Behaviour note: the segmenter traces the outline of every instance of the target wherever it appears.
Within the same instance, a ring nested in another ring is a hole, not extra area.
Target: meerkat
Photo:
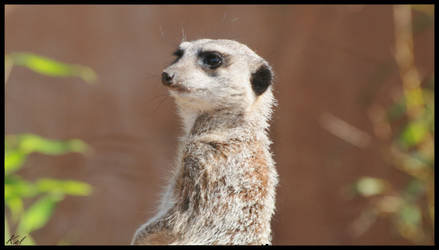
[[[270,222],[275,209],[275,191],[278,181],[278,175],[269,149],[271,142],[267,136],[268,124],[275,101],[272,91],[273,72],[268,63],[245,45],[233,40],[222,40],[202,39],[189,42],[182,42],[175,53],[176,60],[162,72],[162,83],[169,89],[170,95],[174,98],[183,123],[184,134],[180,139],[175,170],[163,196],[156,215],[137,229],[131,244],[195,244],[244,245],[253,244],[260,245],[271,244],[271,227]]]

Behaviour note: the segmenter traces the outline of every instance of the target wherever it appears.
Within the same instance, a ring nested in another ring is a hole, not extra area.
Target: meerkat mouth
[[[172,84],[174,85],[166,86],[171,90],[172,90],[176,91],[180,93],[189,93],[190,91],[190,89],[189,89],[183,85],[179,84]]]

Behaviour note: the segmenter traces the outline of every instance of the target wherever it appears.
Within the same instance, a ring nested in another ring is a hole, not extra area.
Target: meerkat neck
[[[197,118],[200,114],[199,112],[191,110],[187,110],[179,108],[178,111],[179,115],[182,120],[184,133],[184,136],[187,136],[190,132]]]
[[[203,111],[193,112],[180,110],[180,114],[183,120],[184,130],[186,136],[194,136],[222,131],[236,130],[238,128],[242,128],[251,127],[250,122],[247,117],[244,111],[233,109],[218,109],[210,111]]]

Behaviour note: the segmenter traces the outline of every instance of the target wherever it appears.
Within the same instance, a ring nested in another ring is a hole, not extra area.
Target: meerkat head
[[[174,54],[176,57],[175,61],[162,72],[162,83],[170,89],[171,95],[175,98],[178,105],[183,109],[189,109],[193,111],[208,111],[227,108],[243,109],[245,111],[250,109],[256,101],[269,92],[272,90],[266,91],[271,87],[273,75],[271,68],[267,62],[246,46],[238,42],[231,40],[220,40],[202,39],[190,42],[182,42]]]

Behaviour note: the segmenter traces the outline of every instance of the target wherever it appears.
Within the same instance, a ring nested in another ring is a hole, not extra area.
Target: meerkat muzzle
[[[166,72],[163,72],[162,75],[162,84],[173,90],[175,90],[179,92],[189,92],[189,89],[180,83],[175,81],[174,78],[175,74],[170,75]]]

